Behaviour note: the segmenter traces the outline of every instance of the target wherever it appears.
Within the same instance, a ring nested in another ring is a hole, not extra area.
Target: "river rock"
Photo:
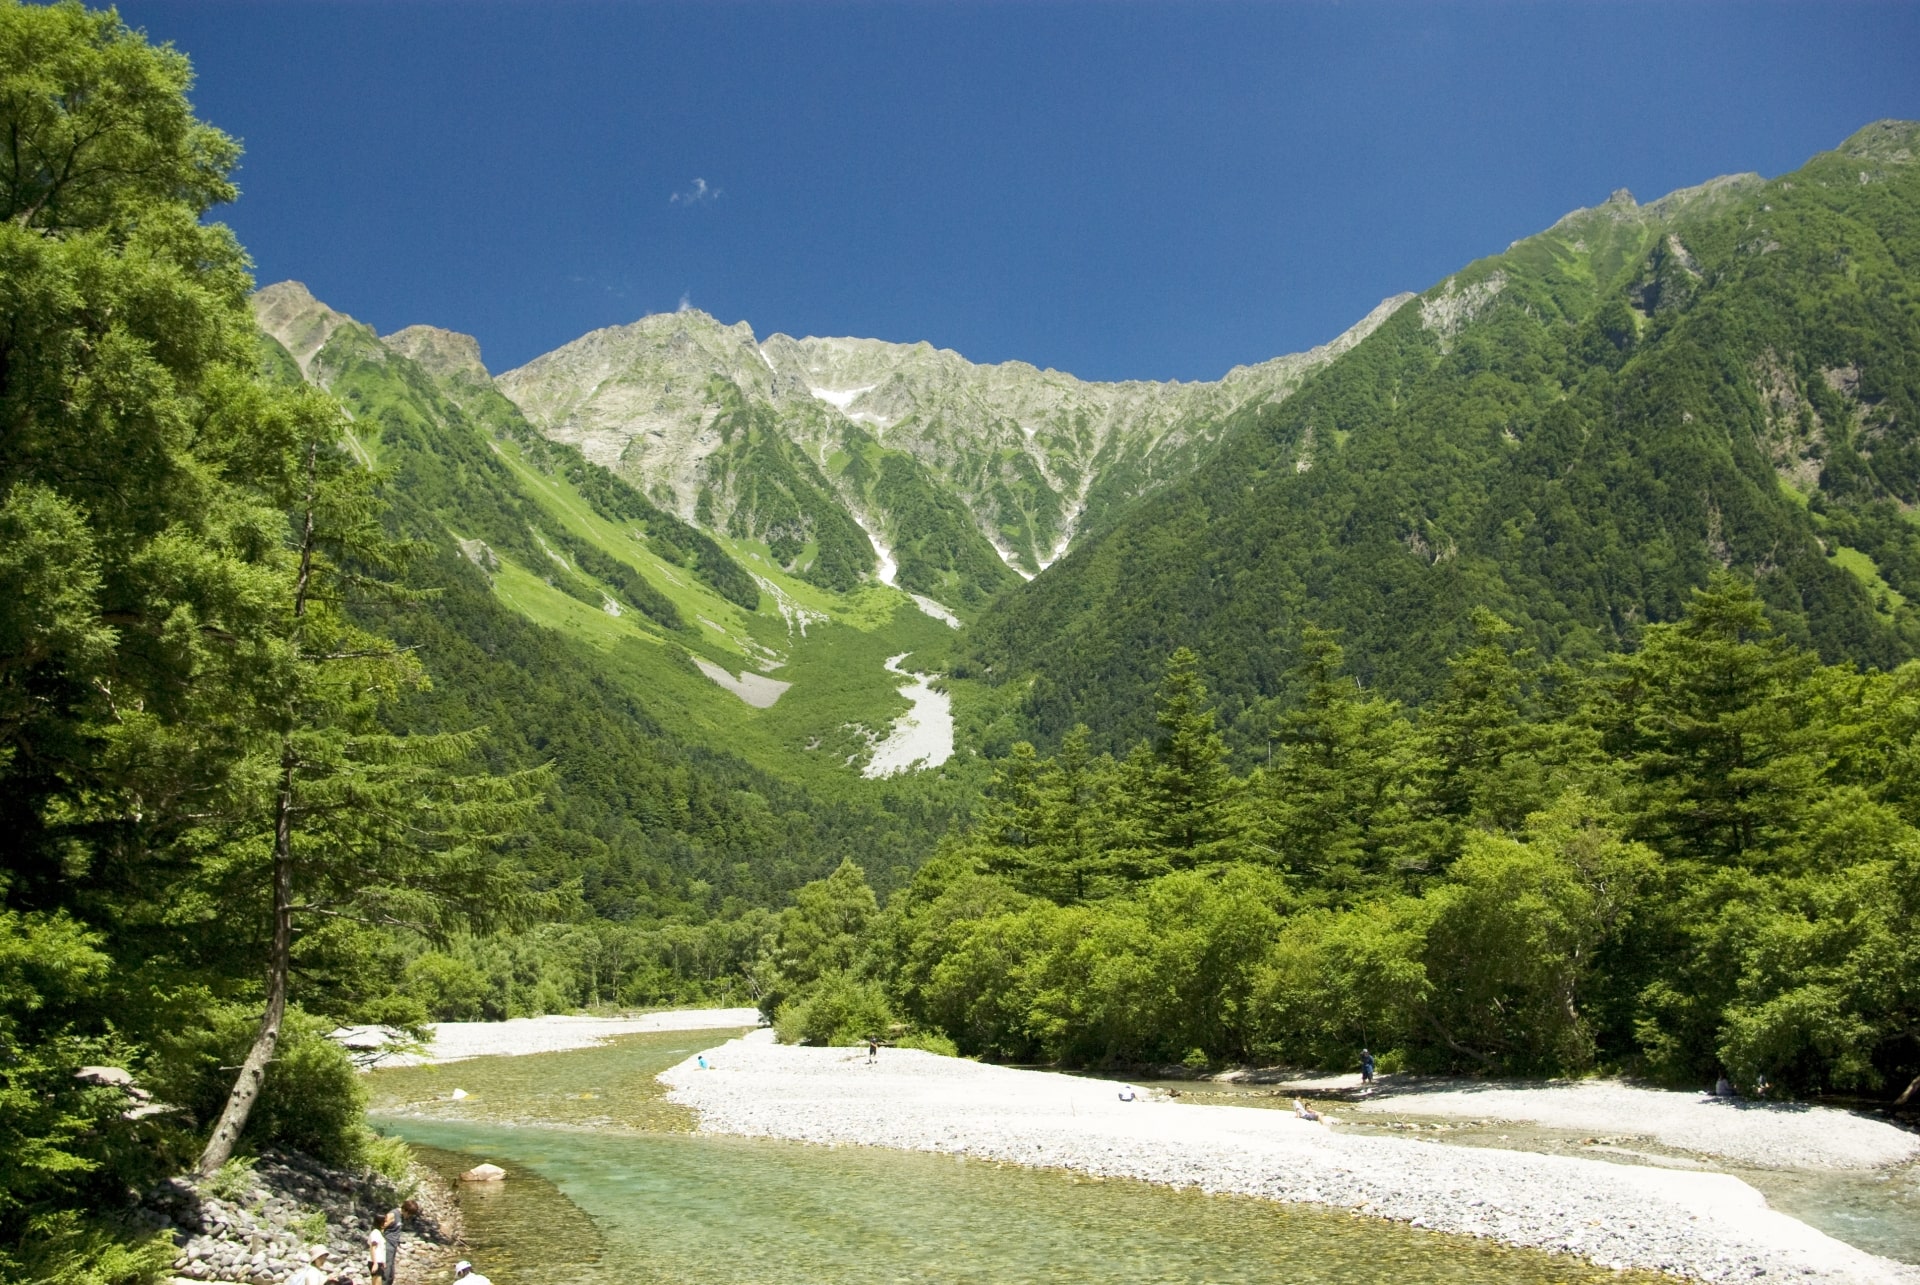
[[[503,1181],[506,1177],[506,1171],[499,1166],[489,1163],[484,1163],[461,1173],[461,1180],[467,1182],[494,1182]]]

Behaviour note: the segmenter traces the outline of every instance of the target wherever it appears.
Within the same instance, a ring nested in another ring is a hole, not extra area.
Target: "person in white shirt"
[[[376,1227],[367,1232],[367,1244],[369,1263],[369,1277],[371,1282],[383,1282],[388,1279],[388,1260],[390,1249],[380,1228]]]
[[[466,1260],[461,1260],[456,1264],[455,1275],[455,1280],[463,1285],[492,1285],[491,1281],[483,1275],[474,1271],[470,1262]]]

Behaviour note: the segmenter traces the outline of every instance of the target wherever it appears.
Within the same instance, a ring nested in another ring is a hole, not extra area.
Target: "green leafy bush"
[[[249,1118],[243,1140],[255,1148],[271,1145],[289,1147],[337,1165],[364,1164],[369,1134],[363,1125],[366,1091],[346,1051],[325,1036],[333,1024],[290,1007],[260,1095]],[[249,1007],[229,1006],[210,1011],[206,1022],[168,1039],[158,1059],[156,1085],[164,1099],[188,1109],[196,1118],[209,1122],[216,1118],[233,1084],[233,1068],[242,1061],[257,1030],[258,1013]]]
[[[784,1006],[775,1022],[776,1035],[785,1043],[816,1045],[855,1045],[871,1039],[888,1039],[890,1031],[899,1021],[878,981],[857,978],[843,971],[822,978],[802,997]]]

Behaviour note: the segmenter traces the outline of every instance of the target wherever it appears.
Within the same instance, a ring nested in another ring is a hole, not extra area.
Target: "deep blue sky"
[[[1099,5],[180,3],[134,0],[122,14],[195,59],[199,113],[244,140],[243,198],[226,212],[268,282],[290,277],[383,331],[424,321],[474,333],[497,372],[595,328],[690,303],[757,331],[927,340],[984,362],[1020,358],[1092,378],[1200,378],[1328,339],[1389,293],[1418,288],[1625,185],[1643,200],[1724,172],[1783,173],[1877,117],[1920,117],[1920,5],[1540,4]]]

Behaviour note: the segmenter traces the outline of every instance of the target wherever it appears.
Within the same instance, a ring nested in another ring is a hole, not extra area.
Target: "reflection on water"
[[[718,1035],[629,1036],[612,1047],[380,1072],[371,1077],[378,1126],[422,1145],[422,1157],[449,1176],[485,1159],[510,1170],[506,1184],[464,1184],[460,1193],[472,1259],[499,1285],[523,1283],[706,1282],[949,1282],[1172,1283],[1285,1281],[1295,1285],[1578,1285],[1663,1279],[1329,1211],[926,1154],[689,1134],[652,1076]]]

